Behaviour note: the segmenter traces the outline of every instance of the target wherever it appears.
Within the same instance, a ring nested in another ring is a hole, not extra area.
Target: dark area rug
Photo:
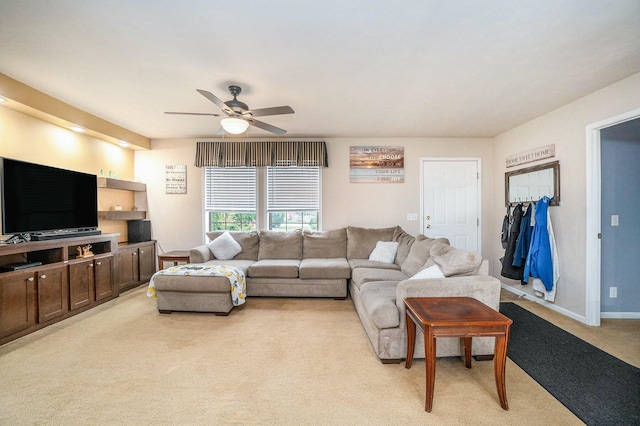
[[[500,312],[513,320],[508,347],[508,357],[587,425],[640,425],[640,369],[620,360],[548,322],[514,303],[504,301],[500,306]]]

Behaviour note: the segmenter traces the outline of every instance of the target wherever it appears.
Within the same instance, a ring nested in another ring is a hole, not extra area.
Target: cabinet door
[[[67,265],[42,269],[38,270],[37,285],[38,315],[38,322],[43,323],[63,315],[68,312],[68,286],[69,286]]]
[[[23,273],[3,276],[0,280],[0,338],[2,338],[29,328],[36,324],[35,274],[32,272],[23,272]]]
[[[94,260],[88,260],[82,262],[69,265],[69,306],[71,311],[91,304],[94,299]]]
[[[139,248],[139,270],[140,274],[139,279],[142,282],[148,282],[156,270],[155,265],[155,255],[154,244],[150,244],[150,245]]]
[[[107,256],[95,260],[95,300],[99,301],[113,296],[114,292],[113,265],[113,256]]]
[[[121,249],[118,253],[118,280],[119,288],[122,289],[133,285],[137,283],[139,274],[138,253],[138,248],[130,248],[128,249]]]

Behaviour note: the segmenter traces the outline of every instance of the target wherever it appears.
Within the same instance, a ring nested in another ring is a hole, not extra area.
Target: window
[[[256,176],[256,169],[248,167],[227,168],[205,167],[205,213],[207,220],[206,231],[225,230],[237,230],[248,231],[257,229]]]
[[[262,168],[240,167],[205,167],[205,205],[206,231],[223,230],[245,230],[270,229],[288,231],[296,229],[318,230],[320,214],[320,167],[299,167],[268,167]]]
[[[267,204],[266,208],[268,216],[269,229],[277,229],[288,230],[301,229],[318,230],[318,215],[320,207],[320,167],[266,167],[266,184]]]

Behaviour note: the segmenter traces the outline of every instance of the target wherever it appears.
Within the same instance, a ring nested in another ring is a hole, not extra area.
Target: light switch
[[[611,215],[611,225],[612,227],[616,227],[619,226],[619,216],[617,215]]]
[[[417,213],[408,213],[407,216],[407,220],[410,221],[416,221],[418,216]]]

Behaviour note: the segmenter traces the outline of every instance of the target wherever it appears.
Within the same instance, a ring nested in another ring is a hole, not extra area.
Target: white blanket
[[[238,306],[245,303],[246,287],[246,281],[244,273],[241,269],[235,267],[219,265],[188,264],[171,267],[157,272],[151,277],[148,288],[147,297],[156,298],[156,292],[154,282],[155,277],[159,275],[190,276],[214,276],[227,277],[231,285],[231,296],[233,305]]]

